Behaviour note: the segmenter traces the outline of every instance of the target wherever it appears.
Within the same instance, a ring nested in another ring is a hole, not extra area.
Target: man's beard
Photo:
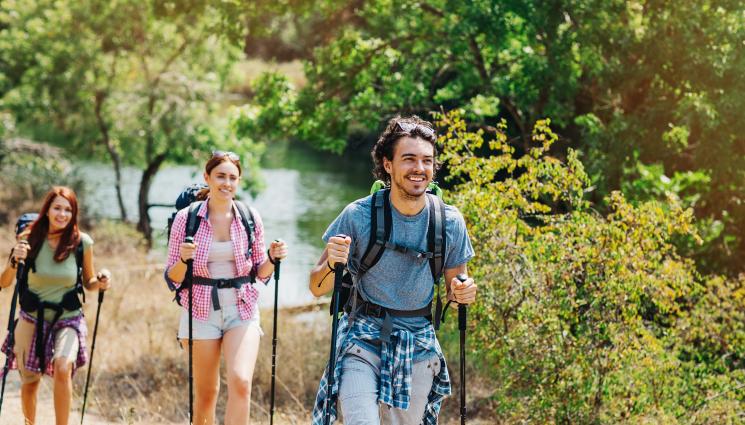
[[[401,194],[402,198],[406,200],[413,201],[421,199],[426,193],[426,188],[419,193],[412,193],[406,190],[405,185],[399,184],[396,180],[392,180],[399,190],[400,195]],[[425,183],[426,181],[426,175],[425,177]]]

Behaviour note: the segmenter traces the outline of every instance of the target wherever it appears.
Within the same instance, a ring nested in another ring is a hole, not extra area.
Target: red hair
[[[61,186],[54,186],[46,195],[39,213],[39,217],[30,226],[30,230],[28,234],[28,240],[30,247],[30,258],[35,258],[38,254],[49,232],[50,227],[49,222],[48,213],[52,203],[59,196],[65,199],[70,203],[72,210],[72,216],[70,221],[63,230],[58,244],[54,254],[54,261],[61,262],[65,260],[80,242],[80,234],[77,223],[78,213],[78,205],[77,198],[73,190],[67,187]]]

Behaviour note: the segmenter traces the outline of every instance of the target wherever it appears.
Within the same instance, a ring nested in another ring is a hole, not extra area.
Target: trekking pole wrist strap
[[[267,249],[266,253],[267,253],[268,260],[271,264],[276,266],[277,261],[274,259],[272,257],[270,253],[270,249]]]
[[[327,267],[329,268],[330,272],[335,272],[335,270],[331,265],[329,261],[327,259]]]

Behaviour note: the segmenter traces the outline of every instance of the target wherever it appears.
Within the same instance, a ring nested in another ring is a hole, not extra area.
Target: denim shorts
[[[239,327],[246,326],[255,326],[259,329],[259,334],[263,335],[260,325],[260,315],[257,313],[255,318],[244,320],[241,319],[237,306],[237,297],[233,288],[217,289],[221,309],[211,311],[207,321],[192,319],[193,335],[193,340],[200,340],[221,339],[228,330]],[[178,334],[178,339],[188,339],[189,335],[188,326],[188,309],[183,309],[180,319]]]

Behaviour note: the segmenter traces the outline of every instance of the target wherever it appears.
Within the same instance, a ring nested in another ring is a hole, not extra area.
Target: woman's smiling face
[[[49,220],[49,229],[50,233],[55,233],[64,230],[71,221],[73,213],[73,209],[71,203],[65,198],[61,196],[56,196],[52,202],[48,211],[47,216]]]
[[[208,185],[211,199],[217,199],[232,200],[240,184],[240,172],[237,166],[230,161],[224,161],[212,169],[209,174],[204,174],[205,181]]]

